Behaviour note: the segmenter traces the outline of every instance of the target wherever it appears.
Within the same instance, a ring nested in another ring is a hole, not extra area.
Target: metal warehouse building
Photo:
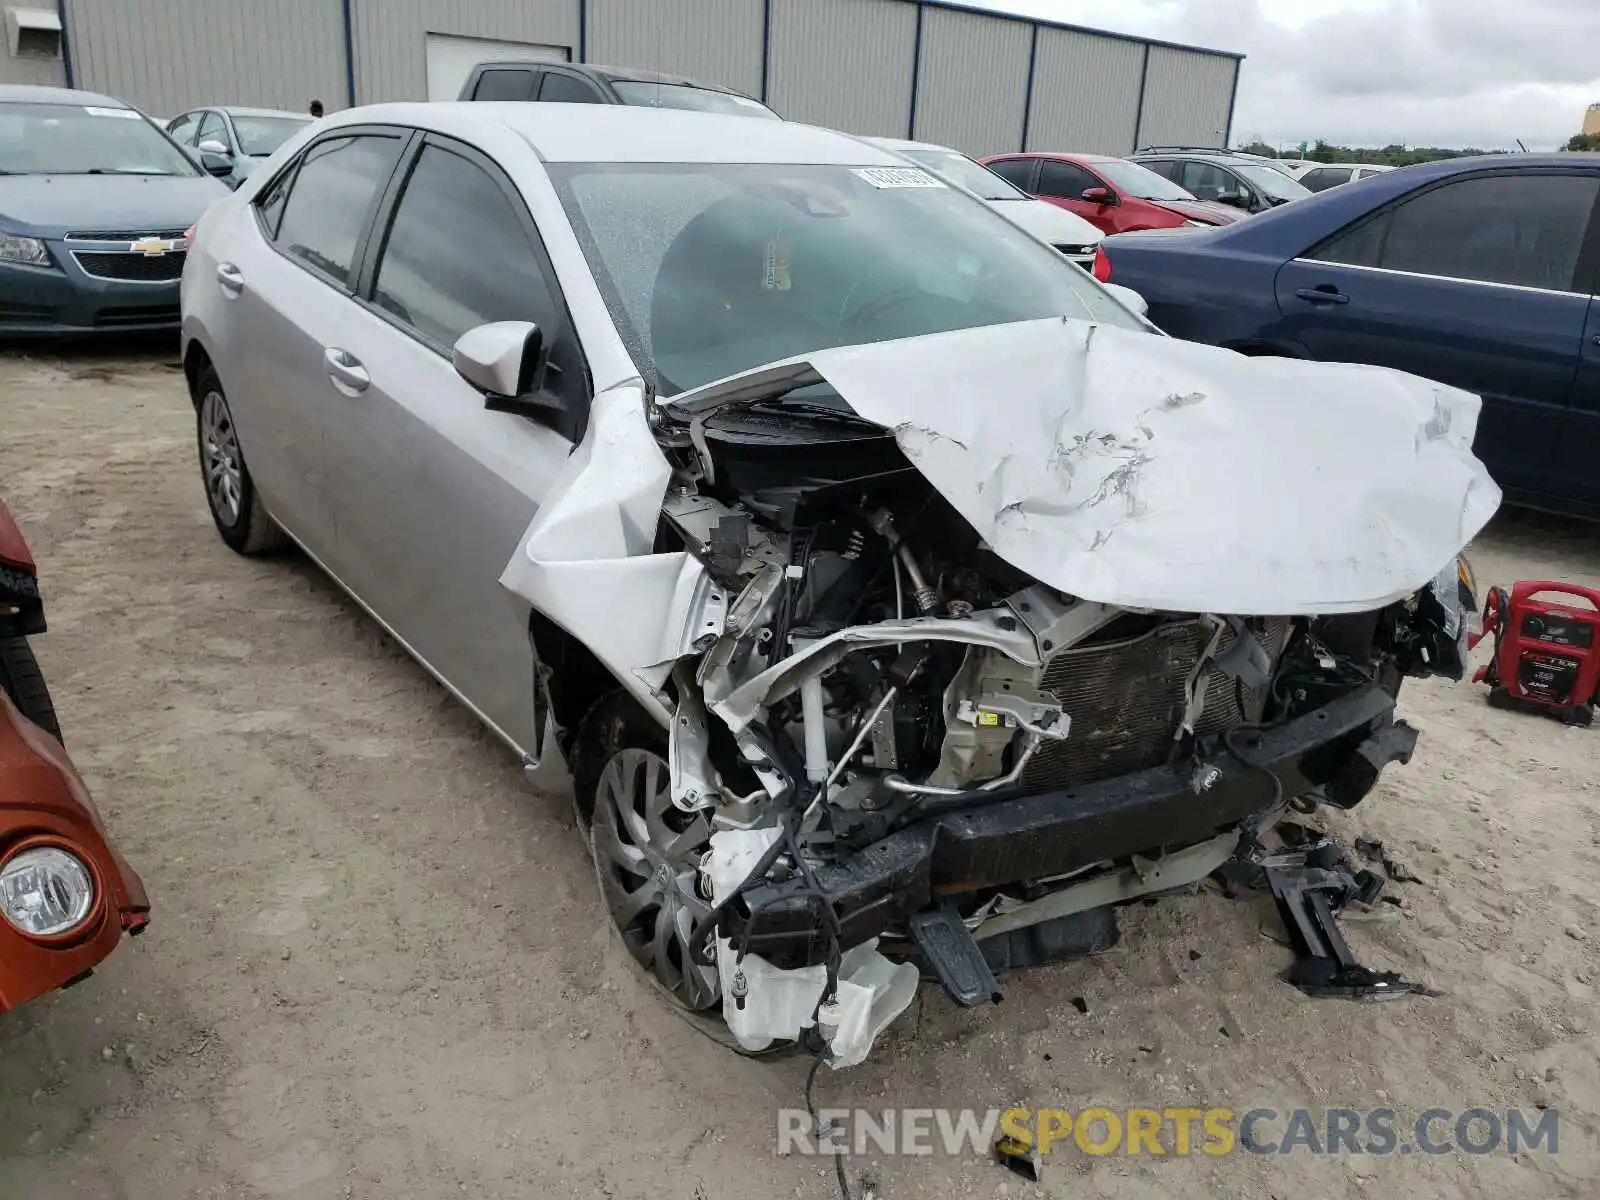
[[[734,88],[764,100],[786,117],[864,134],[915,137],[979,154],[1024,149],[1061,149],[1122,154],[1150,144],[1226,145],[1242,56],[985,12],[935,0],[55,0],[5,6],[9,53],[0,62],[0,82],[64,84],[117,95],[160,117],[208,102],[302,109],[316,96],[328,107],[395,100],[453,99],[472,64],[490,58],[538,58],[597,62],[672,71]]]

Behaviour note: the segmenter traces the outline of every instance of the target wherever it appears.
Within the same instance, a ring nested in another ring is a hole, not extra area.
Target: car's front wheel
[[[277,551],[287,545],[288,538],[265,511],[246,465],[224,389],[214,367],[206,366],[196,382],[197,446],[208,506],[221,538],[230,548],[245,556]]]

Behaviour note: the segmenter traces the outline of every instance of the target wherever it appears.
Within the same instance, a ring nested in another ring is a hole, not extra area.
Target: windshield
[[[0,105],[0,174],[129,174],[175,176],[193,176],[201,173],[191,160],[141,115],[130,109],[76,105],[23,103]]]
[[[973,193],[985,201],[1002,201],[1029,200],[1029,196],[983,165],[956,152],[938,150],[906,149],[899,152],[920,163],[950,182]]]
[[[276,151],[283,143],[308,124],[308,120],[294,117],[274,117],[234,114],[232,120],[240,149],[246,155],[253,157],[267,157]]]
[[[1138,164],[1124,160],[1095,160],[1090,165],[1092,170],[1111,180],[1118,190],[1141,199],[1157,201],[1193,201],[1197,198],[1183,187]]]
[[[661,394],[671,394],[771,362],[820,349],[1064,315],[1137,329],[1145,328],[1081,269],[971,197],[915,167],[629,164],[552,164],[550,172],[611,314],[631,353]]]
[[[1228,163],[1229,167],[1274,199],[1281,200],[1294,200],[1313,195],[1311,191],[1282,172],[1261,164],[1244,161],[1233,160]]]
[[[695,86],[624,80],[612,80],[612,85],[626,105],[689,110],[722,114],[751,116],[778,119],[777,114],[754,99],[739,95]]]

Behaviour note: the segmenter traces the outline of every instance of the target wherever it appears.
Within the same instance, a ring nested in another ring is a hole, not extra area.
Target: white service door
[[[484,61],[525,61],[566,62],[571,58],[567,47],[497,40],[468,38],[429,32],[425,35],[427,86],[427,100],[432,101],[455,101],[474,66]]]

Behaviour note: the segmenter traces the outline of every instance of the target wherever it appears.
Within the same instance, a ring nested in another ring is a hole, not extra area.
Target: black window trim
[[[1590,299],[1600,294],[1600,192],[1590,214],[1589,223],[1579,251],[1572,288],[1568,289],[1543,288],[1534,286],[1353,264],[1318,258],[1318,253],[1369,222],[1382,221],[1386,223],[1378,247],[1377,259],[1381,262],[1387,245],[1389,219],[1399,207],[1441,188],[1470,180],[1508,177],[1561,176],[1600,178],[1600,170],[1564,164],[1555,166],[1521,167],[1498,167],[1445,176],[1392,198],[1347,223],[1334,233],[1318,240],[1291,261],[1413,278],[1438,280],[1547,295],[1574,296]]]
[[[422,132],[408,127],[379,124],[342,126],[331,130],[309,143],[251,197],[250,204],[258,229],[267,245],[283,258],[344,295],[354,296],[361,278],[361,269],[374,228],[374,219],[401,168],[407,161],[411,146],[420,138]],[[359,136],[378,136],[399,140],[401,149],[388,179],[378,187],[365,216],[352,256],[352,281],[341,281],[279,245],[277,232],[267,228],[259,201],[281,182],[288,186],[291,200],[300,166],[317,147],[328,142],[352,139]]]
[[[355,287],[350,296],[358,305],[450,363],[454,347],[442,345],[405,320],[376,303],[374,297],[379,266],[401,198],[425,148],[432,147],[453,154],[482,169],[507,200],[529,240],[539,270],[546,278],[555,307],[555,328],[540,328],[547,352],[562,342],[573,347],[581,378],[562,384],[572,392],[563,398],[575,400],[584,408],[584,417],[574,444],[581,439],[593,393],[591,372],[558,275],[527,204],[503,168],[481,150],[459,140],[427,130],[416,130],[372,211],[356,256]]]

